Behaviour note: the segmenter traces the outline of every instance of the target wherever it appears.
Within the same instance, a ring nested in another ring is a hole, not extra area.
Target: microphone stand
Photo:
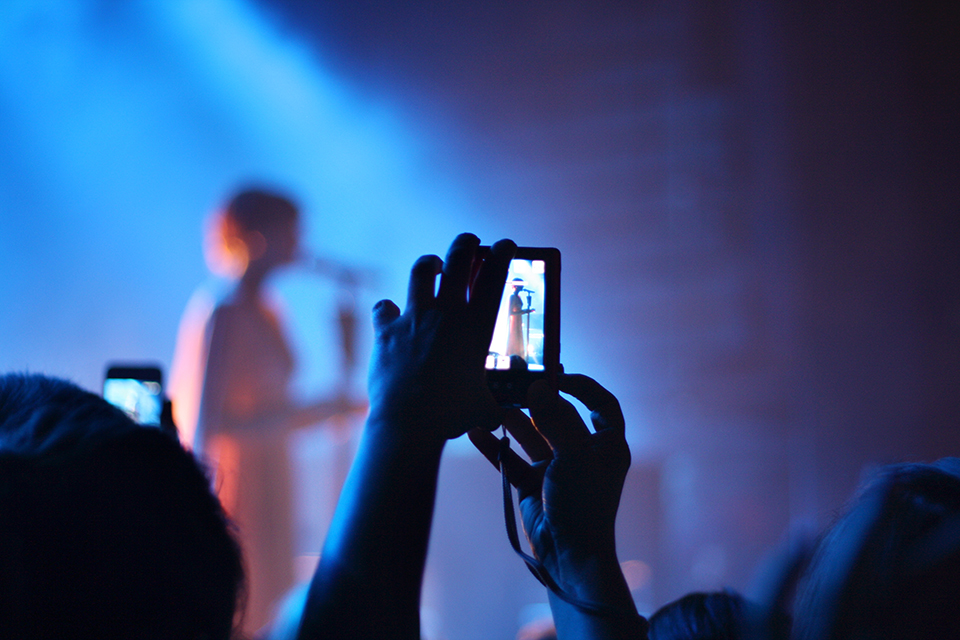
[[[532,304],[532,298],[533,292],[529,290],[525,290],[527,297],[527,308],[524,315],[526,315],[526,338],[524,346],[524,361],[529,357],[530,333],[531,315],[533,311]]]

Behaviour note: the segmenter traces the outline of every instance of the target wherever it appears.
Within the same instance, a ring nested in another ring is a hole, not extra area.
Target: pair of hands
[[[519,410],[504,412],[496,403],[486,384],[484,368],[509,266],[517,245],[507,239],[494,244],[485,260],[477,260],[478,237],[464,233],[454,240],[444,261],[436,256],[422,256],[412,267],[405,312],[388,300],[379,301],[373,311],[375,338],[369,381],[372,425],[385,425],[417,443],[437,445],[469,431],[473,442],[496,466],[500,442],[490,431],[503,423],[530,458],[529,463],[512,451],[504,463],[509,481],[518,488],[523,526],[539,560],[562,583],[576,581],[583,563],[598,556],[615,560],[614,523],[623,483],[630,463],[622,413],[615,397],[587,376],[561,375],[559,389],[582,401],[590,411],[595,433],[589,430],[574,407],[544,383],[533,384],[528,395],[532,420]]]

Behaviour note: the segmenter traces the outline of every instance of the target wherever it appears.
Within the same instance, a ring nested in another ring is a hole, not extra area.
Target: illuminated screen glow
[[[544,371],[545,264],[543,260],[513,259],[511,263],[504,289],[494,333],[486,361],[486,368],[499,370],[522,369],[533,371]]]
[[[111,378],[104,381],[104,397],[107,401],[123,410],[134,421],[141,424],[156,426],[160,425],[162,407],[161,386],[158,382],[133,379],[115,379]]]

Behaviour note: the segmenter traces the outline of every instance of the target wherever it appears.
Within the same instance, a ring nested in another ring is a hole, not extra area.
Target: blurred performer
[[[219,294],[203,289],[193,296],[181,323],[171,376],[171,395],[183,438],[215,471],[215,488],[228,514],[238,526],[248,572],[248,595],[244,627],[250,633],[269,621],[275,603],[293,584],[293,516],[290,473],[286,437],[291,430],[318,423],[348,408],[343,399],[324,399],[308,405],[293,403],[288,390],[296,361],[285,337],[278,308],[269,298],[264,283],[275,270],[294,261],[299,245],[299,215],[297,207],[286,197],[261,190],[245,190],[233,197],[215,221],[215,238],[212,268],[233,276],[227,289]]]

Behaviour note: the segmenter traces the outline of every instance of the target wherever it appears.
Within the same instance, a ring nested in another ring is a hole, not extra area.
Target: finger
[[[473,429],[467,432],[470,440],[474,445],[495,467],[499,469],[499,439],[490,432],[482,429]]]
[[[372,310],[372,318],[374,329],[377,331],[381,330],[387,325],[394,321],[400,315],[400,311],[396,304],[390,300],[384,299],[376,303]]]
[[[516,246],[513,241],[505,239],[499,241],[492,246],[486,259],[475,277],[470,297],[471,310],[482,327],[489,328],[489,334],[483,332],[486,339],[485,348],[489,343],[499,310],[510,262],[516,253]]]
[[[533,462],[552,459],[552,451],[543,437],[535,428],[529,417],[518,409],[512,409],[505,414],[503,423],[507,430],[516,440]]]
[[[502,424],[504,409],[498,405],[489,389],[480,381],[481,386],[471,402],[473,408],[469,415],[461,420],[465,431],[476,428],[491,432]]]
[[[415,313],[432,308],[435,304],[435,298],[434,293],[436,285],[436,276],[441,272],[443,265],[442,260],[436,255],[426,255],[420,257],[414,264],[412,268],[408,288],[408,294],[406,306],[406,311]]]
[[[480,248],[475,255],[472,265],[468,285],[469,298],[472,299],[472,294],[476,281],[478,275],[484,262],[488,259],[490,255],[489,248]]]
[[[465,233],[457,236],[451,245],[444,264],[437,299],[439,305],[443,308],[450,308],[457,305],[466,305],[467,299],[467,290],[471,275],[473,262],[476,250],[479,245],[479,239],[473,234]]]
[[[572,404],[564,399],[542,379],[531,384],[528,393],[528,402],[533,422],[537,430],[544,438],[551,448],[555,456],[583,450],[591,435],[576,409]]]
[[[468,437],[474,445],[496,469],[500,471],[500,464],[501,452],[503,452],[503,458],[504,470],[510,483],[522,491],[530,489],[530,483],[535,480],[530,465],[511,449],[503,450],[501,440],[492,433],[481,429],[475,429],[468,432]]]
[[[595,428],[598,432],[607,429],[611,429],[622,433],[625,429],[625,423],[621,407],[616,397],[593,379],[581,374],[563,374],[558,376],[558,385],[560,390],[571,395],[581,401],[591,412],[591,419]]]

